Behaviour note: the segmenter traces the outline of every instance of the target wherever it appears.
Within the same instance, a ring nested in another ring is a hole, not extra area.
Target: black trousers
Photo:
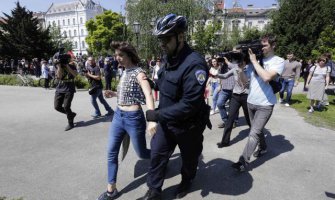
[[[112,75],[110,74],[105,74],[105,85],[106,83],[105,88],[107,90],[111,90]]]
[[[74,93],[69,92],[65,93],[60,93],[56,92],[55,95],[54,102],[54,106],[55,110],[56,110],[67,115],[67,118],[69,123],[73,123],[74,122],[69,120],[71,119],[70,117],[73,112],[72,112],[71,108],[71,104],[73,99]]]
[[[225,123],[225,127],[224,129],[222,138],[221,143],[225,144],[229,144],[234,121],[238,115],[239,110],[241,106],[242,106],[244,114],[245,117],[248,125],[251,126],[250,121],[248,110],[247,101],[248,94],[232,94],[232,97],[230,103],[228,118],[227,122]]]
[[[155,191],[156,193],[160,193],[165,178],[166,168],[170,157],[173,153],[177,144],[179,148],[181,153],[182,165],[181,172],[182,180],[191,180],[195,177],[197,169],[199,156],[200,156],[203,148],[203,133],[206,125],[198,125],[177,134],[175,131],[172,131],[165,126],[159,123],[156,134],[153,137],[151,141],[151,159],[150,168],[148,174],[147,184],[150,189]]]

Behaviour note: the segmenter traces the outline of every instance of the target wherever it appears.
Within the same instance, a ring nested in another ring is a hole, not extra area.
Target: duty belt
[[[66,80],[59,80],[59,83],[69,83],[74,82],[74,79],[70,79]]]

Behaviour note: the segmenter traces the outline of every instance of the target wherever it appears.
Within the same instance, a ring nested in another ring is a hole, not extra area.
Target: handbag
[[[89,87],[88,93],[91,95],[95,94],[99,88],[100,87],[96,85],[94,86],[90,88]]]
[[[281,82],[273,80],[272,79],[269,83],[272,88],[274,94],[278,93],[281,89],[282,85]]]

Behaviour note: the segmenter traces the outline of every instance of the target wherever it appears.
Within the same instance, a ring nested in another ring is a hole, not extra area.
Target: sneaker
[[[219,111],[217,107],[214,111],[214,113],[219,113]]]
[[[313,113],[314,111],[313,107],[312,109],[311,107],[308,111],[309,113]]]
[[[219,124],[218,123],[218,128],[224,128],[225,127],[225,123],[223,122]]]
[[[114,115],[114,111],[110,111],[106,113],[105,116],[110,116]]]
[[[91,115],[91,117],[95,119],[101,117],[101,114],[95,114]]]
[[[162,198],[161,199],[161,194],[159,193],[154,192],[153,190],[149,189],[143,197],[136,199],[139,200],[161,200]]]
[[[231,166],[237,171],[242,172],[246,171],[247,167],[247,163],[244,161],[245,162],[241,161],[236,162],[238,163],[233,163]]]
[[[65,131],[68,131],[72,129],[73,127],[74,129],[74,124],[72,123],[70,123],[66,126]]]
[[[279,98],[278,102],[279,100],[279,103],[283,103],[284,102],[283,99]]]
[[[288,107],[290,106],[289,103],[285,103],[285,106]]]
[[[73,121],[77,114],[75,112],[71,112],[73,113],[69,116],[69,121],[72,122],[73,122]]]
[[[215,114],[214,110],[211,110],[210,113],[210,115],[214,115]]]
[[[107,191],[100,195],[97,199],[98,200],[114,200],[119,194],[116,188],[115,190],[114,188],[113,192],[107,192]]]
[[[262,156],[267,153],[267,150],[266,149],[262,149],[258,148],[258,150],[253,153],[253,156],[257,158]]]

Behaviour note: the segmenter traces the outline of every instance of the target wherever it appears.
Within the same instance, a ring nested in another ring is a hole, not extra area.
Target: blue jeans
[[[287,90],[286,102],[289,103],[291,99],[293,87],[294,87],[295,80],[293,79],[283,79],[282,81],[282,85],[281,89],[279,93],[281,99],[283,99],[285,90]]]
[[[113,111],[109,105],[104,98],[102,93],[102,89],[98,89],[97,92],[92,95],[91,96],[91,103],[93,106],[95,110],[95,115],[101,115],[101,113],[97,102],[97,98],[98,98],[100,102],[105,108],[107,112],[113,112]]]
[[[112,184],[116,183],[118,167],[118,156],[121,144],[125,134],[129,135],[134,148],[139,158],[144,159],[150,159],[150,150],[146,146],[146,141],[145,137],[146,129],[146,121],[142,110],[132,111],[123,111],[117,108],[114,115],[109,131],[109,135],[107,155],[108,169],[108,183]]]
[[[218,86],[219,88],[219,83],[217,82],[213,82],[211,86],[212,86],[212,94],[213,92],[212,98],[213,102],[212,106],[212,110],[216,110],[215,109],[217,106],[218,97],[219,91],[217,91]]]
[[[231,98],[232,94],[232,90],[221,90],[219,93],[217,102],[217,106],[219,110],[221,118],[223,122],[226,122],[228,118],[227,111],[225,107],[226,102]]]

